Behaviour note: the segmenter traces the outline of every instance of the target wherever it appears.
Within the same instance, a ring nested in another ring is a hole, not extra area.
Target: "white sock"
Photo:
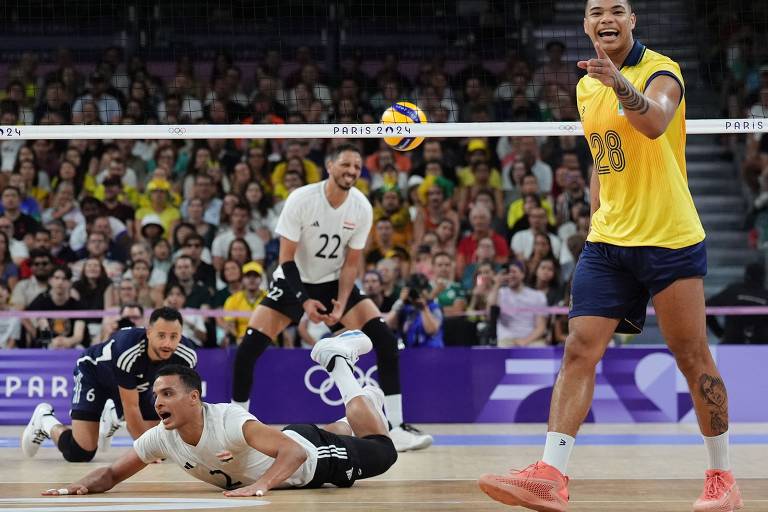
[[[709,460],[709,469],[711,470],[715,469],[727,471],[731,469],[729,455],[729,431],[727,431],[722,434],[714,437],[708,437],[704,436],[704,440]]]
[[[43,431],[50,437],[52,429],[58,425],[61,425],[61,422],[52,414],[50,415],[46,415],[42,416],[41,422]]]
[[[241,407],[247,412],[249,412],[249,408],[250,400],[246,400],[245,402],[240,402],[233,400],[232,399],[231,403],[237,405]]]
[[[387,417],[392,426],[397,427],[403,423],[402,394],[394,394],[392,395],[385,395],[384,409]]]
[[[330,374],[340,392],[345,405],[351,400],[358,396],[365,396],[361,386],[355,377],[347,361],[344,358],[338,357],[335,362],[334,367]]]
[[[558,469],[563,475],[567,475],[567,465],[575,442],[574,438],[568,435],[555,432],[548,432],[542,461]]]

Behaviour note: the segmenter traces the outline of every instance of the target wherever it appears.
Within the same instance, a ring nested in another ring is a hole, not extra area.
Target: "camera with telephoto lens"
[[[408,279],[405,285],[409,290],[408,296],[405,302],[412,303],[423,297],[423,291],[428,291],[431,287],[428,279],[424,274],[418,273],[413,273]]]

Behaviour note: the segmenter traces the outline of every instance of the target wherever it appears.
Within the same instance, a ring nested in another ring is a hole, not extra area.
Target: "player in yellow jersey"
[[[710,458],[704,491],[693,507],[694,511],[731,511],[742,507],[742,500],[731,471],[728,455],[728,401],[725,387],[707,345],[703,280],[706,269],[704,233],[687,186],[685,162],[685,116],[684,85],[679,66],[674,61],[643,46],[633,38],[636,17],[628,0],[588,0],[585,10],[584,29],[594,44],[596,57],[577,64],[588,73],[577,85],[579,113],[594,160],[591,188],[592,223],[588,240],[575,270],[568,335],[562,366],[553,392],[547,438],[542,460],[525,469],[505,475],[482,475],[479,486],[495,500],[539,511],[555,512],[567,510],[569,498],[565,473],[577,431],[589,412],[594,390],[596,368],[614,332],[641,332],[648,300],[652,297],[664,338],[686,378]]]

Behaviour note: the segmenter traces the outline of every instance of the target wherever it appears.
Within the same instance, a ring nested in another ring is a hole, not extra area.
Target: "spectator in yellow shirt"
[[[263,273],[263,269],[262,265],[255,261],[251,261],[242,266],[242,289],[227,298],[224,304],[224,311],[238,311],[251,312],[263,299],[266,295],[266,292],[260,288]],[[224,317],[225,327],[228,340],[236,340],[238,344],[245,333],[248,326],[249,316],[242,317]]]

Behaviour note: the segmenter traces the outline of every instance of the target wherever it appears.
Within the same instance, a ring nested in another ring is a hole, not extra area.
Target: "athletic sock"
[[[41,421],[42,429],[50,438],[52,429],[58,425],[61,425],[61,422],[52,414],[47,414],[42,416]]]
[[[731,469],[729,455],[729,431],[727,431],[720,435],[712,437],[703,436],[709,460],[709,470],[720,470],[727,471]]]
[[[384,395],[385,405],[384,407],[386,416],[393,427],[399,427],[403,422],[402,399],[402,394]]]
[[[567,475],[567,465],[575,442],[574,438],[568,435],[555,432],[548,432],[542,461],[558,469],[563,475]]]
[[[243,402],[235,401],[234,398],[231,402],[231,403],[239,406],[245,410],[247,413],[249,410],[250,399]]]
[[[345,406],[349,401],[358,396],[364,396],[363,389],[355,377],[347,360],[338,356],[329,372],[341,394]]]

